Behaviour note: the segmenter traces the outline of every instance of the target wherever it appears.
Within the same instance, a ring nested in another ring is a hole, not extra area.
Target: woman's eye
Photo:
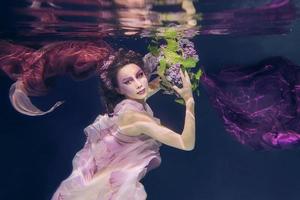
[[[137,76],[140,77],[141,77],[145,74],[143,73],[141,73]]]
[[[127,84],[125,85],[127,85],[132,81],[129,80],[123,83]]]

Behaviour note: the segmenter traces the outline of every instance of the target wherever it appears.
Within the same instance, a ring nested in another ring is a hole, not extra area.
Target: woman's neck
[[[143,107],[146,111],[146,99],[130,99],[133,100],[143,105]]]

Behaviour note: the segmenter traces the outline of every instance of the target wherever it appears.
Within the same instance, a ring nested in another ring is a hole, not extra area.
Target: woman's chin
[[[146,96],[147,95],[143,96],[138,98],[135,99],[137,100],[141,100],[139,101],[144,100],[145,100]]]
[[[139,101],[145,100],[147,96],[147,94],[142,94],[144,95],[140,95],[130,98],[131,99]]]

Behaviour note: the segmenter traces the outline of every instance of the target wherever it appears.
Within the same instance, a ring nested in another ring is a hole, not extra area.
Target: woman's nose
[[[136,80],[135,79],[135,83],[138,89],[139,88],[143,85],[142,84],[140,81]]]

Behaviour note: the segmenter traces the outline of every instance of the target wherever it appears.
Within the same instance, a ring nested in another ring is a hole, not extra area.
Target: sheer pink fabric
[[[142,135],[134,137],[125,135],[120,132],[116,122],[117,118],[119,114],[130,110],[146,112],[153,117],[153,112],[147,103],[145,111],[143,105],[133,100],[125,99],[115,106],[114,112],[114,116],[110,118],[107,114],[98,116],[94,122],[84,129],[87,139],[83,149],[76,154],[73,160],[73,169],[71,174],[67,179],[62,182],[52,198],[52,200],[142,200],[146,199],[147,195],[143,186],[139,181],[143,178],[147,171],[159,166],[161,161],[159,150],[161,143],[153,139],[146,135]],[[160,119],[155,118],[158,124]]]

